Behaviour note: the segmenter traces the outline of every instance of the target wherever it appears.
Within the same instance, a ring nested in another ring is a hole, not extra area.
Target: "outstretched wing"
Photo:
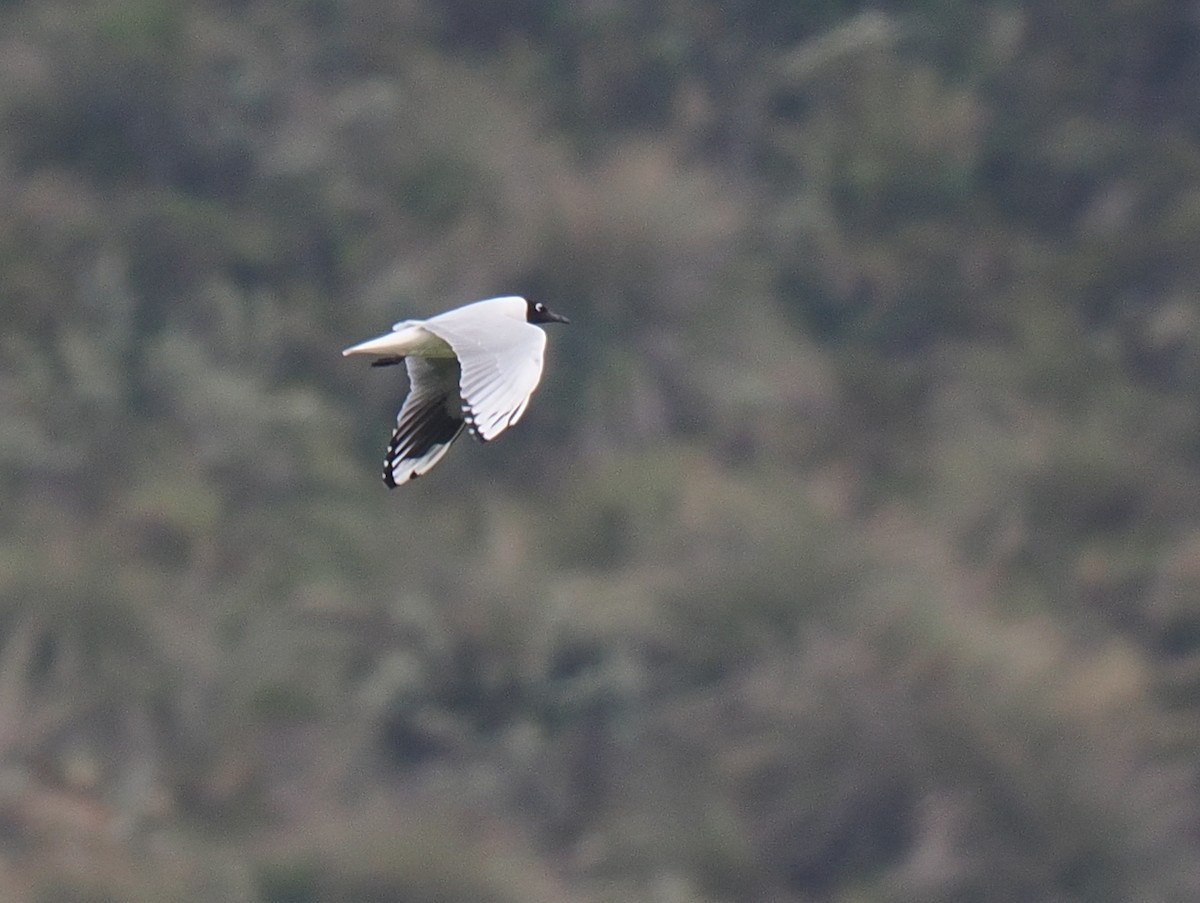
[[[546,337],[541,329],[522,320],[503,315],[482,316],[478,305],[471,305],[477,309],[466,316],[457,316],[458,310],[427,320],[424,327],[449,344],[457,357],[461,372],[460,385],[463,415],[468,427],[476,438],[486,443],[520,419],[541,378]]]
[[[383,479],[390,489],[426,473],[442,458],[464,427],[462,404],[459,393],[460,371],[458,362],[452,358],[426,358],[411,356],[405,358],[410,384],[409,392],[398,414],[397,425],[388,446],[384,466]]]

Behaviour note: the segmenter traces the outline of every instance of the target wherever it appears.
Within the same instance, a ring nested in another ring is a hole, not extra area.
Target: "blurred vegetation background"
[[[1191,0],[645,3],[544,0],[9,0],[0,6],[0,481],[0,899],[16,901],[766,902],[1192,901],[1200,896],[1200,23]],[[425,480],[390,494],[377,476],[403,379],[342,360],[339,350],[399,320],[505,292],[534,295],[574,320],[551,335],[546,378],[524,422],[485,451],[466,441]]]

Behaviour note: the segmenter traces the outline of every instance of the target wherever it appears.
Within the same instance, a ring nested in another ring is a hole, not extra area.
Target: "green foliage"
[[[1198,235],[1197,28],[1187,3],[988,2],[594,5],[549,2],[69,3],[1,4],[0,289],[7,316],[0,357],[0,811],[12,848],[0,868],[0,897],[17,900],[812,901],[1196,899],[1200,678]],[[376,474],[403,376],[353,367],[337,351],[394,321],[503,291],[545,298],[575,321],[551,335],[546,379],[523,423],[484,450],[467,440],[425,480],[388,494]]]
[[[258,866],[257,883],[264,903],[301,903],[318,900],[375,901],[405,900],[417,903],[504,903],[555,899],[536,880],[524,875],[521,851],[510,849],[497,856],[481,856],[482,841],[433,811],[424,811],[422,820],[413,819],[398,831],[391,821],[382,832],[369,814],[357,824],[344,826],[340,835],[318,836],[316,846],[273,857]]]

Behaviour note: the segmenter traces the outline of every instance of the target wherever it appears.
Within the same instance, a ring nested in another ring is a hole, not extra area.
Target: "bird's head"
[[[540,302],[527,301],[527,312],[526,316],[527,322],[535,324],[542,324],[552,322],[563,323],[565,324],[570,322],[568,318],[552,311]]]

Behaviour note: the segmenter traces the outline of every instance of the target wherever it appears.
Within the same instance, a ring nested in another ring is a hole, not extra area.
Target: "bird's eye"
[[[535,311],[540,313],[545,311],[545,306],[541,303],[535,303]]]

